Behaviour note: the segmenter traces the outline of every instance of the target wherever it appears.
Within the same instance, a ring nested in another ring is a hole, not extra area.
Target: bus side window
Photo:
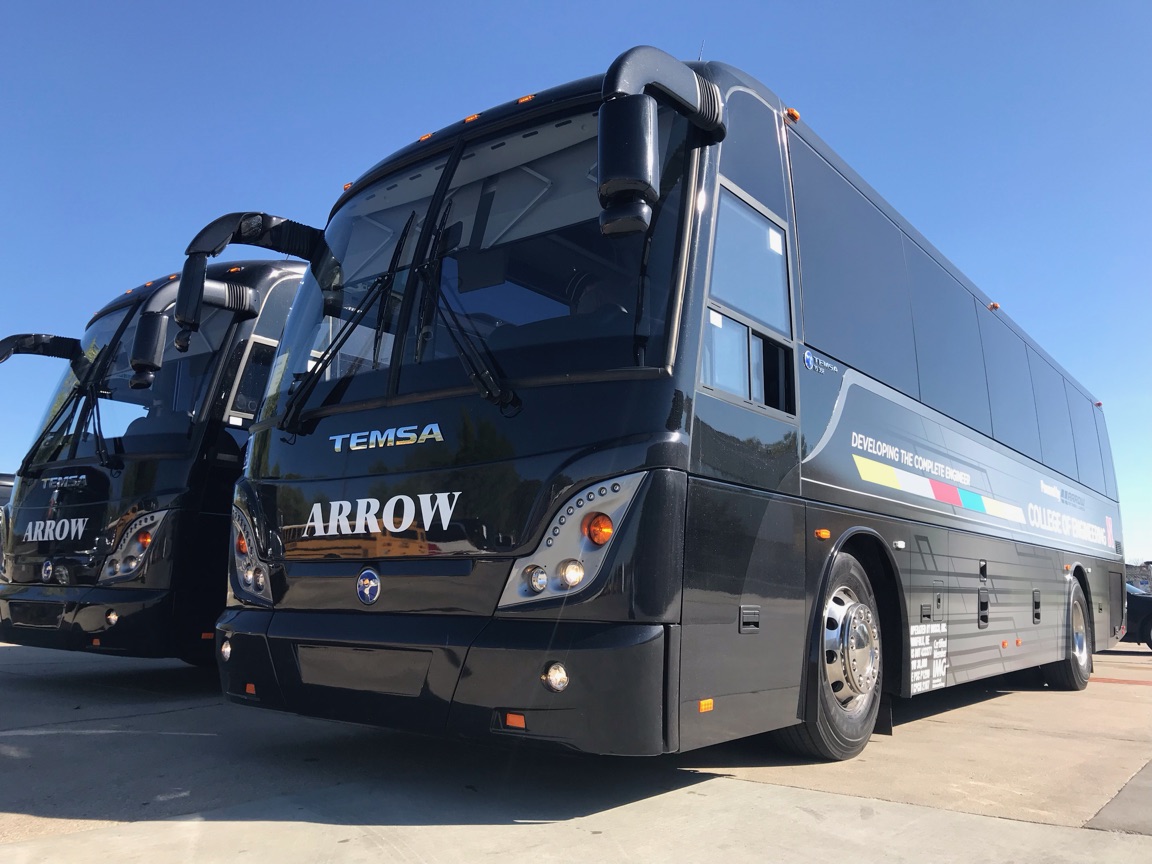
[[[790,344],[791,326],[784,231],[766,216],[725,188],[721,188],[711,276],[710,303],[705,329],[701,384],[786,413],[794,413]]]
[[[233,398],[231,409],[233,414],[254,416],[258,409],[264,393],[277,347],[275,342],[253,336],[245,365]]]
[[[282,330],[298,284],[295,279],[287,278],[275,283],[268,292],[254,327],[229,407],[229,423],[246,427],[258,411],[268,380]]]

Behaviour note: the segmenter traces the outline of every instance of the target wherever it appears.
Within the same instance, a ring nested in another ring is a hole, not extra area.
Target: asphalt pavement
[[[220,697],[215,673],[174,662],[101,657],[0,645],[0,862],[36,862],[293,862],[656,861],[794,862],[848,858],[864,862],[1072,862],[1122,860],[1152,855],[1152,650],[1127,645],[1095,656],[1095,678],[1084,693],[1051,692],[1031,673],[968,684],[896,703],[894,736],[875,736],[862,755],[847,763],[803,762],[777,752],[761,737],[668,757],[637,759],[587,757],[527,748],[489,747],[227,705]]]

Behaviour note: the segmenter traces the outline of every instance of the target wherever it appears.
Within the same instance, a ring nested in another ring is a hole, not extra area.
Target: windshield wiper
[[[485,358],[466,329],[461,324],[457,313],[446,301],[441,286],[444,257],[458,242],[460,222],[450,228],[446,225],[453,205],[450,198],[445,204],[433,238],[433,258],[420,266],[417,272],[424,284],[418,316],[417,339],[413,354],[413,363],[419,363],[432,337],[433,318],[438,315],[472,383],[483,398],[495,404],[509,417],[520,411],[521,401],[512,389],[503,384],[499,375],[495,370],[490,351],[483,345],[489,359]]]
[[[313,366],[301,376],[285,402],[284,414],[277,428],[290,432],[295,429],[307,398],[314,389],[324,371],[330,364],[346,341],[364,319],[378,297],[383,298],[382,303],[386,303],[387,294],[391,289],[408,235],[416,217],[414,209],[402,229],[387,270],[376,278],[365,293],[364,298],[354,315],[345,322]],[[373,345],[373,362],[376,363],[385,324],[385,309],[380,310]]]
[[[93,377],[86,390],[86,394],[91,407],[90,412],[94,447],[100,467],[117,470],[123,467],[123,461],[117,456],[109,453],[107,441],[103,433],[99,405],[100,394],[97,379]]]
[[[81,402],[77,397],[85,392],[85,388],[78,379],[55,413],[45,424],[23,459],[18,469],[18,473],[22,476],[27,476],[35,456],[43,449],[67,410],[69,415],[67,420],[62,422],[61,429],[65,429],[72,423],[71,419]],[[64,433],[62,431],[58,434],[62,437]]]
[[[513,389],[502,382],[501,376],[495,371],[495,362],[482,336],[476,334],[484,348],[484,353],[480,351],[466,329],[461,325],[458,315],[444,299],[443,292],[437,292],[437,311],[471,381],[483,398],[499,407],[502,414],[508,417],[514,416],[521,410],[522,402]],[[483,354],[489,355],[487,361]]]
[[[453,202],[450,198],[445,204],[440,220],[436,227],[432,243],[433,255],[432,259],[419,265],[417,272],[424,284],[417,317],[416,342],[413,353],[413,362],[420,364],[426,344],[430,342],[432,334],[432,319],[439,306],[440,296],[440,279],[443,259],[447,253],[446,230],[447,220],[452,209]]]

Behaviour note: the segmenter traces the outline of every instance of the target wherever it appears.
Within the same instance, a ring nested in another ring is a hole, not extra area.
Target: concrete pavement
[[[839,764],[804,764],[775,752],[758,738],[665,758],[638,760],[579,757],[527,749],[488,748],[230,706],[220,700],[214,674],[166,661],[136,661],[0,646],[0,861],[237,861],[264,857],[281,862],[309,861],[640,861],[800,861],[847,856],[864,861],[1091,861],[1152,854],[1152,651],[1128,646],[1096,656],[1096,679],[1084,693],[1049,693],[1032,676],[1020,675],[971,684],[897,704],[895,736],[876,736],[859,759]]]

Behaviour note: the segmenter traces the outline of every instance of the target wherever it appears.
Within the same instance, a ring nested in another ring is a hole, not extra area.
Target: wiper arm
[[[18,469],[18,473],[22,476],[27,475],[34,457],[41,449],[63,417],[66,411],[73,415],[80,402],[78,396],[86,391],[80,381],[77,381],[52,417],[45,424],[23,459]],[[65,427],[71,422],[70,418],[64,425]]]
[[[406,222],[399,237],[387,270],[376,278],[368,290],[359,308],[343,325],[310,370],[305,372],[289,395],[285,403],[284,414],[277,428],[286,431],[294,431],[308,395],[313,391],[321,376],[350,336],[364,319],[378,297],[385,297],[391,289],[408,235],[417,215],[414,209]],[[377,362],[385,315],[381,309],[374,338],[373,351],[373,361]]]
[[[413,353],[413,363],[420,363],[425,347],[431,338],[432,319],[439,307],[440,297],[440,278],[443,258],[447,251],[444,247],[445,229],[452,207],[451,198],[445,204],[433,238],[433,259],[420,264],[418,272],[424,283],[424,290],[421,298],[417,321],[416,342]]]
[[[107,442],[102,430],[99,401],[99,389],[97,380],[95,376],[90,382],[86,391],[91,407],[90,415],[92,420],[92,426],[94,445],[99,463],[102,467],[115,470],[123,467],[123,462],[119,457],[109,453]]]
[[[522,402],[513,389],[502,382],[492,363],[485,360],[484,352],[492,359],[484,339],[477,334],[484,348],[483,354],[478,348],[466,329],[461,324],[457,313],[443,299],[443,292],[437,292],[437,311],[461,360],[470,379],[482,397],[500,408],[502,414],[508,417],[514,416],[521,410]]]

